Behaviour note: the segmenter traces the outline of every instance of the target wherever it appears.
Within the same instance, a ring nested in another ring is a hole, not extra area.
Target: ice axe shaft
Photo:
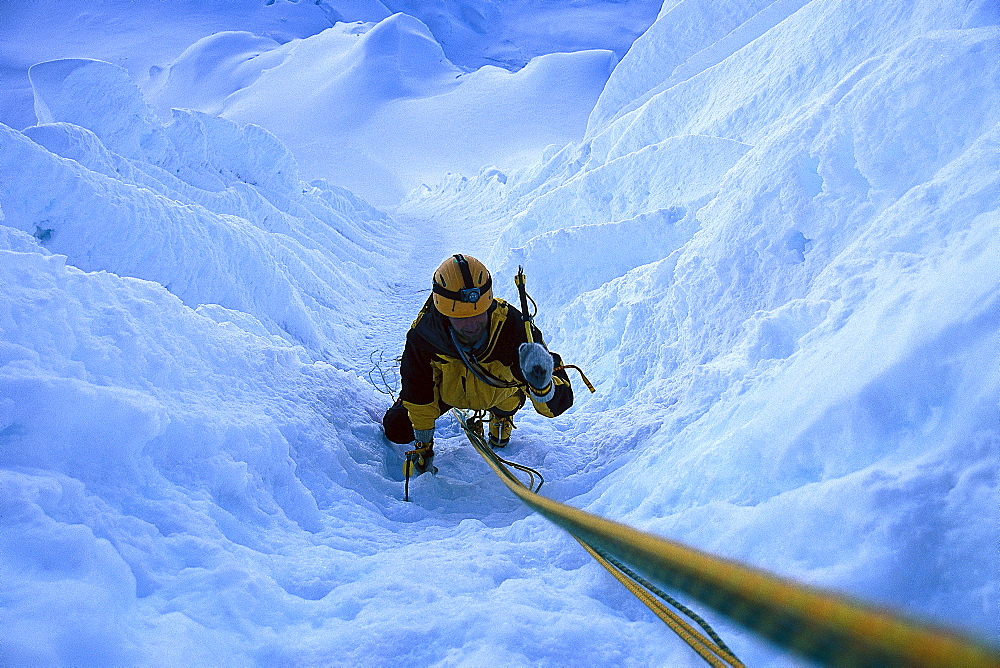
[[[533,317],[529,314],[528,305],[528,296],[526,290],[526,277],[523,271],[523,267],[519,265],[517,273],[515,277],[515,281],[519,294],[522,320],[524,324],[527,342],[533,343],[532,323]]]
[[[529,314],[528,303],[530,298],[527,294],[526,289],[526,277],[523,271],[523,267],[519,265],[517,273],[515,277],[515,281],[519,294],[522,317],[524,323],[527,342],[533,343],[533,316]],[[576,370],[580,375],[588,390],[592,393],[596,392],[595,388],[580,368],[575,365],[561,365],[554,370],[567,369],[571,368]]]

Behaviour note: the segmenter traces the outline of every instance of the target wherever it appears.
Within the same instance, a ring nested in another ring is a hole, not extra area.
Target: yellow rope
[[[716,668],[744,668],[743,664],[725,648],[721,647],[695,629],[676,613],[668,608],[648,591],[579,537],[573,536],[590,555],[617,579],[709,664]],[[499,476],[511,489],[518,488],[530,494],[534,494],[530,485],[525,485],[504,466],[507,462],[495,455],[485,442],[483,436],[469,426],[471,421],[460,409],[453,409],[472,444]]]
[[[762,637],[778,645],[824,665],[853,666],[922,666],[941,668],[1000,668],[1000,651],[940,628],[914,622],[839,596],[787,580],[737,562],[717,557],[531,493],[511,472],[490,457],[493,453],[470,437],[472,443],[509,489],[530,507],[600,553],[610,555],[640,571],[651,580],[667,588],[683,591]],[[456,410],[456,414],[464,425],[464,416]]]
[[[744,668],[744,664],[729,652],[721,648],[698,631],[677,614],[666,606],[582,540],[576,539],[587,552],[627,588],[710,665],[720,668]]]

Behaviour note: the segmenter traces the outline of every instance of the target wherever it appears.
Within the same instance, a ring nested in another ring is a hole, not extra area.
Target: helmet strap
[[[462,254],[455,254],[454,259],[458,265],[463,278],[464,288],[457,291],[448,290],[435,281],[432,288],[433,292],[448,299],[464,303],[477,303],[482,295],[489,291],[492,285],[492,277],[487,278],[483,286],[476,287],[468,262]]]
[[[454,257],[456,262],[459,266],[462,275],[465,289],[476,287],[473,280],[468,262],[462,254],[455,254]]]

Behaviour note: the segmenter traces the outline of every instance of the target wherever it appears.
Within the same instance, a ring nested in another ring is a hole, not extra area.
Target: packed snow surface
[[[0,5],[5,91],[0,158],[0,665],[196,665],[696,666],[701,660],[563,533],[513,500],[446,416],[439,420],[434,474],[411,480],[412,503],[402,502],[402,447],[388,444],[379,427],[406,329],[427,296],[431,269],[452,252],[471,252],[492,267],[498,295],[514,300],[513,273],[523,265],[547,343],[596,382],[594,396],[577,383],[575,407],[554,421],[523,412],[505,456],[543,471],[551,498],[813,585],[834,590],[997,643],[1000,633],[1000,366],[1000,10],[992,0],[738,0],[669,0],[640,37],[649,3],[556,2],[169,2],[141,15],[81,3],[41,1]],[[801,665],[694,603],[749,666]],[[591,20],[546,37],[539,21],[559,12]],[[44,20],[67,25],[66,39],[45,42]],[[604,23],[618,43],[593,42]],[[138,30],[157,20],[178,30]]]

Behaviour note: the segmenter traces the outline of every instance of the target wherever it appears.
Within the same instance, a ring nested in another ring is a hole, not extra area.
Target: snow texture
[[[701,661],[566,535],[512,499],[447,417],[439,420],[434,449],[440,473],[411,480],[411,503],[402,502],[402,447],[387,443],[379,425],[406,330],[427,296],[432,269],[451,252],[473,253],[493,269],[496,294],[516,303],[513,273],[523,265],[548,347],[584,368],[599,390],[592,396],[576,382],[576,406],[553,421],[524,411],[504,455],[544,472],[547,496],[715,553],[998,643],[1000,636],[1000,367],[1000,11],[992,0],[758,0],[670,0],[653,20],[648,2],[255,2],[86,3],[39,0],[0,6],[3,109],[0,153],[0,664],[43,666],[221,665],[696,666]],[[803,665],[694,603],[750,666]],[[590,20],[546,34],[540,27],[553,14]]]

